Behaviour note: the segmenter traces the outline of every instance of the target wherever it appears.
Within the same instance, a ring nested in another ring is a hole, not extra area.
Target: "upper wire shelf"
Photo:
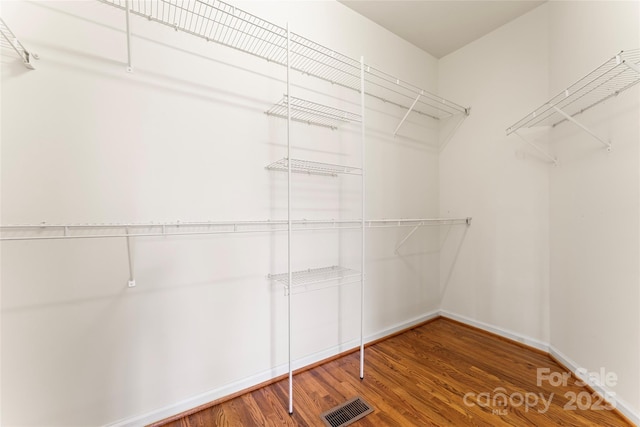
[[[588,74],[508,128],[507,135],[513,133],[522,128],[530,128],[540,126],[549,126],[553,127],[565,121],[590,109],[600,103],[622,92],[640,82],[640,49],[621,51]]]
[[[218,221],[147,223],[107,224],[29,224],[0,226],[0,241],[17,240],[78,239],[98,238],[172,236],[225,234],[232,233],[248,233],[286,231],[288,227],[288,220],[265,220],[263,221]],[[303,219],[292,221],[292,230],[323,230],[357,228],[361,226],[361,220],[309,220]]]
[[[296,159],[291,159],[291,168],[292,172],[329,176],[338,176],[339,174],[362,175],[362,169],[348,166],[325,163],[304,160]],[[287,172],[289,166],[289,162],[287,158],[283,158],[266,166],[266,169],[270,170]]]
[[[78,239],[105,238],[204,235],[238,233],[252,233],[286,231],[288,227],[288,220],[266,220],[262,221],[221,221],[146,223],[101,224],[34,224],[4,225],[0,226],[0,241]],[[331,219],[315,220],[301,219],[292,221],[292,231],[312,231],[361,229],[363,224],[362,219],[347,219],[343,220]],[[366,228],[379,227],[406,227],[428,225],[440,225],[469,224],[472,218],[435,218],[433,219],[393,219],[365,220],[364,224]]]
[[[31,57],[37,59],[37,55],[34,55],[27,51],[2,18],[0,18],[0,46],[3,48],[9,48],[15,51],[22,60],[26,68],[30,69],[34,69],[34,68],[31,62]]]
[[[361,122],[361,117],[357,114],[298,98],[290,97],[291,120],[336,129],[342,125],[351,122]],[[285,94],[281,100],[264,113],[281,118],[287,118],[288,102],[289,97]]]
[[[307,291],[309,286],[314,286],[314,290],[321,284],[324,288],[328,284],[343,285],[360,282],[361,278],[361,273],[355,270],[339,266],[326,267],[296,271],[291,273],[291,284],[289,281],[289,273],[269,274],[268,278],[284,285],[286,291],[290,291],[295,294],[298,291]]]
[[[219,0],[129,0],[129,9],[131,13],[198,37],[224,45],[272,62],[285,66],[287,61],[287,29],[260,18]],[[384,102],[437,119],[443,119],[459,113],[469,114],[469,109],[424,90],[371,66],[365,64],[365,93]],[[296,71],[360,92],[361,62],[292,32],[291,31],[290,67]],[[125,10],[127,6],[126,0],[98,0],[104,3]]]

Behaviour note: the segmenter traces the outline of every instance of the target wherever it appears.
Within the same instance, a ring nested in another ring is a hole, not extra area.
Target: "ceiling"
[[[401,0],[338,0],[343,4],[436,57],[440,58],[487,34],[497,28],[540,5],[545,1],[513,0],[415,0],[411,1]]]

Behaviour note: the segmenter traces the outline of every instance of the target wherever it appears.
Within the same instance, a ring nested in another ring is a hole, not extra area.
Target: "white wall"
[[[562,164],[555,169],[514,137],[505,137],[505,128],[616,51],[638,45],[638,2],[551,2],[438,61],[334,2],[244,2],[237,5],[310,38],[426,88],[472,108],[472,112],[447,144],[439,147],[435,124],[413,119],[396,139],[390,135],[404,112],[370,99],[367,105],[367,218],[473,216],[473,226],[419,230],[396,255],[393,250],[408,230],[387,229],[367,231],[366,336],[377,336],[440,309],[514,334],[535,345],[547,343],[579,366],[618,373],[617,396],[638,412],[639,309],[640,207],[637,88],[584,116],[584,120],[615,141],[610,155],[583,134],[566,125],[549,135]],[[3,50],[1,92],[1,224],[276,219],[285,217],[286,177],[263,170],[265,165],[284,156],[285,123],[262,114],[285,90],[283,68],[136,18],[133,22],[134,74],[125,73],[124,13],[97,2],[2,2],[2,15],[31,49],[43,57],[31,73]],[[283,234],[136,239],[134,246],[137,287],[129,290],[125,241],[119,240],[1,243],[1,421],[3,425],[99,425],[125,420],[142,423],[203,403],[282,372],[286,358],[286,300],[281,289],[266,281],[266,274],[286,270],[286,242]],[[295,296],[293,354],[300,364],[330,355],[356,344],[359,326],[358,289],[353,286]],[[294,215],[302,219],[358,217],[357,179],[311,177],[296,177]],[[339,263],[359,267],[358,232],[295,235],[294,269]],[[294,156],[359,164],[357,125],[333,132],[294,123]],[[359,95],[296,75],[293,94],[356,111]]]
[[[277,219],[286,218],[286,178],[263,168],[285,155],[285,122],[262,113],[285,92],[284,68],[134,17],[133,22],[133,73],[125,73],[124,13],[98,2],[3,2],[2,14],[27,46],[42,57],[29,72],[13,56],[2,54],[1,223],[79,223]],[[129,290],[126,247],[123,239],[3,242],[1,246],[2,425],[98,425],[127,420],[137,423],[148,422],[203,403],[281,373],[287,359],[286,301],[282,288],[271,284],[265,276],[286,270],[286,237],[282,234],[143,238],[134,240],[135,288]],[[367,218],[430,217],[438,214],[438,169],[435,125],[413,120],[397,139],[390,136],[403,111],[368,99],[367,156]],[[375,336],[419,319],[438,307],[439,247],[441,240],[436,230],[421,230],[395,255],[393,249],[408,230],[368,230],[366,336]],[[248,2],[237,5],[283,26],[289,20],[293,30],[356,58],[363,54],[368,63],[435,92],[438,61],[335,2]],[[294,296],[293,354],[299,365],[356,345],[359,331],[359,292],[355,286]],[[295,177],[293,216],[308,218],[359,218],[358,178]],[[359,232],[299,234],[294,237],[293,268],[298,269],[341,263],[359,269]],[[292,130],[296,157],[360,165],[358,126],[333,132],[295,123]],[[357,112],[359,95],[296,75],[293,94]]]
[[[551,133],[553,148],[561,163],[558,168],[551,168],[550,193],[551,278],[551,345],[559,352],[590,372],[604,371],[617,374],[618,383],[609,387],[626,406],[634,409],[637,421],[640,416],[640,251],[639,229],[640,225],[639,172],[640,132],[640,90],[637,86],[575,118],[603,137],[612,140],[613,149],[609,154],[599,142],[572,124],[564,122]],[[549,87],[551,95],[555,95],[619,51],[640,47],[640,2],[551,2],[550,7],[550,62]]]
[[[638,177],[639,99],[637,87],[579,116],[586,124],[615,143],[611,154],[589,135],[567,122],[546,133],[530,133],[529,137],[561,159],[556,168],[515,136],[505,137],[506,128],[621,50],[640,46],[639,2],[555,2],[546,4],[444,58],[439,63],[439,92],[443,97],[462,97],[473,106],[472,114],[442,153],[440,164],[440,215],[465,211],[475,219],[460,249],[450,245],[441,257],[441,284],[444,294],[442,308],[458,316],[479,322],[547,348],[571,367],[616,373],[619,381],[607,390],[615,392],[624,413],[636,421],[640,415],[640,355],[639,234],[640,218]]]
[[[549,249],[548,222],[548,165],[505,134],[505,128],[519,119],[529,107],[543,102],[547,91],[548,44],[547,9],[544,5],[440,60],[439,67],[439,94],[453,99],[463,99],[472,106],[471,114],[443,150],[440,157],[440,215],[468,215],[473,217],[473,226],[467,230],[463,245],[447,245],[441,256],[441,284],[444,295],[441,307],[447,311],[512,331],[539,341],[549,342],[549,326],[547,309],[549,280],[548,275]]]

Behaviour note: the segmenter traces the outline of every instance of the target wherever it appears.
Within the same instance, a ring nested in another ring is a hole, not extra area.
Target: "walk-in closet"
[[[0,424],[4,426],[291,426],[639,425],[640,411],[640,1],[305,1],[133,0],[37,1],[17,0],[0,4]]]

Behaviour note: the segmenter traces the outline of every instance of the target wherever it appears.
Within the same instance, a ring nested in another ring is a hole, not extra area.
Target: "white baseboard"
[[[440,315],[443,317],[449,318],[481,329],[526,345],[548,353],[549,351],[549,344],[533,338],[496,326],[479,321],[457,314],[444,310],[440,310]]]
[[[449,312],[445,310],[441,310],[440,315],[481,329],[503,337],[529,346],[545,352],[549,354],[592,388],[596,392],[606,399],[609,395],[614,397],[607,400],[621,413],[637,426],[640,425],[640,414],[631,407],[628,403],[621,399],[610,390],[595,381],[580,374],[582,371],[580,366],[568,357],[549,344],[500,327],[481,322],[464,316]]]
[[[109,427],[130,427],[147,425],[181,413],[249,388],[288,373],[288,365],[284,364],[271,369],[186,399],[171,405],[140,415],[123,419],[107,425]],[[353,340],[293,361],[293,368],[297,369],[329,358],[360,346],[359,340]],[[439,311],[434,311],[424,315],[396,324],[365,337],[367,343],[390,335],[429,320],[439,317]]]
[[[584,370],[574,361],[561,352],[553,346],[550,346],[549,350],[549,354],[573,373],[581,380],[592,388],[596,392],[612,405],[621,413],[637,426],[640,425],[640,414],[631,407],[628,402],[621,399],[608,388],[604,385],[599,383],[596,379],[583,374]]]

